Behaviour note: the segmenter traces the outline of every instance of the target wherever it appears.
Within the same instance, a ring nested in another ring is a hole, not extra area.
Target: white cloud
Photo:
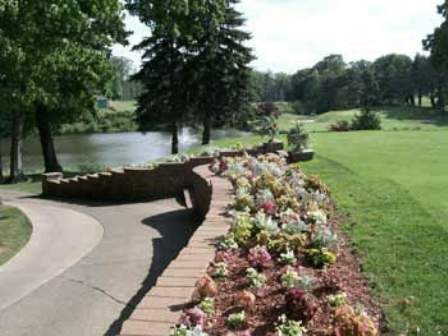
[[[421,40],[442,22],[436,11],[436,7],[440,0],[317,0],[243,0],[239,7],[248,20],[246,29],[254,35],[249,44],[254,50],[257,60],[252,64],[256,68],[262,70],[282,71],[291,73],[300,68],[311,66],[327,55],[333,53],[343,54],[347,62],[363,58],[371,60],[390,52],[403,53],[411,56],[422,51]],[[134,18],[127,18],[129,29],[136,31],[131,40],[134,45],[147,34],[147,29]],[[132,58],[139,65],[140,55],[130,52],[128,48],[114,48],[114,53]]]

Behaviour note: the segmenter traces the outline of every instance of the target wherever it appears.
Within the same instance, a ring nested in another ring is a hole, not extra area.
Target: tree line
[[[444,111],[447,82],[447,76],[445,71],[435,66],[431,57],[420,54],[416,55],[413,59],[406,55],[396,54],[389,54],[381,57],[372,62],[362,60],[350,63],[346,63],[341,55],[334,54],[326,57],[310,68],[300,69],[294,75],[254,72],[252,80],[256,89],[258,99],[262,101],[282,101],[297,102],[292,106],[296,107],[298,113],[309,114],[322,113],[330,110],[347,109],[362,106],[363,97],[366,75],[370,78],[370,102],[372,106],[376,106],[392,104],[405,104],[422,106],[424,97],[428,98],[433,108],[437,108]]]

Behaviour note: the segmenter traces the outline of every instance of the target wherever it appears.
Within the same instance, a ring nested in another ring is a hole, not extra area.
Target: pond
[[[59,161],[64,168],[74,170],[78,169],[82,166],[102,166],[115,167],[130,164],[140,164],[159,159],[170,155],[171,147],[171,137],[169,132],[149,132],[145,134],[135,132],[131,133],[96,134],[80,135],[71,135],[59,136],[54,139]],[[33,172],[42,170],[43,162],[39,140],[34,138],[25,140],[24,149],[24,167],[27,172]],[[191,128],[183,128],[179,136],[180,150],[184,151],[201,143],[201,133]],[[249,134],[238,130],[229,129],[225,130],[212,130],[212,139],[216,140],[229,137],[237,137]],[[1,144],[5,168],[7,166],[9,143],[5,138]]]

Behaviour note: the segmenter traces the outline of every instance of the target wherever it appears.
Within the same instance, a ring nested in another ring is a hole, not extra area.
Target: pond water
[[[54,139],[59,161],[64,168],[78,169],[84,165],[97,165],[113,167],[129,164],[143,164],[170,155],[171,147],[171,140],[170,133],[164,132],[149,132],[145,134],[135,132],[131,133],[97,134],[81,135],[71,135],[59,136]],[[24,148],[24,167],[27,172],[42,170],[43,164],[39,139],[32,138],[25,141]],[[184,128],[179,136],[180,150],[184,151],[200,143],[201,133],[191,128]],[[228,129],[226,130],[212,130],[212,139],[216,140],[228,137],[239,137],[249,133]],[[5,139],[0,142],[5,166],[7,166],[9,142]]]

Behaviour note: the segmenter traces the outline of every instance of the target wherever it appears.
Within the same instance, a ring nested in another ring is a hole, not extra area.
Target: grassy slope
[[[448,117],[442,118],[436,116],[434,111],[430,109],[413,107],[386,107],[377,110],[381,117],[383,129],[388,131],[399,130],[410,130],[415,129],[430,130],[434,130],[438,129],[442,126],[448,126]],[[361,110],[355,109],[344,111],[332,111],[316,116],[300,116],[289,114],[283,114],[279,122],[282,130],[287,130],[293,125],[295,121],[304,119],[313,120],[315,122],[306,126],[309,131],[318,132],[327,131],[330,125],[343,120],[350,121]]]
[[[14,256],[27,242],[32,232],[32,228],[26,216],[17,209],[9,207],[0,206],[0,265],[1,265]]]

